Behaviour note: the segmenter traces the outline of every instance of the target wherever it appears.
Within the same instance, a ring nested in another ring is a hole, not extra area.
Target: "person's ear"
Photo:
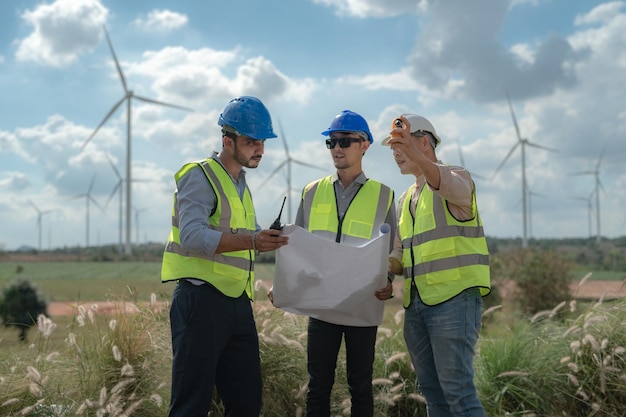
[[[227,149],[233,149],[233,145],[234,139],[226,135],[223,135],[222,138],[223,143],[223,147]]]

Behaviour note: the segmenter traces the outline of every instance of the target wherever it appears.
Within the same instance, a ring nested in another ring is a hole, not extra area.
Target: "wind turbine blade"
[[[496,176],[499,171],[504,165],[510,157],[521,142],[519,140],[510,150],[506,156],[496,169],[494,172],[493,176],[492,174],[492,179]]]
[[[104,208],[107,208],[110,202],[115,194],[118,190],[121,185],[122,181],[121,178],[113,189],[105,204]]]
[[[456,141],[458,150],[461,166],[464,167],[465,165],[465,164],[461,147],[460,146],[459,142],[457,142]]]
[[[510,97],[508,91],[507,94],[507,98],[508,104],[512,118],[516,132],[518,140],[518,142],[522,140],[518,124],[515,115],[511,102]]]
[[[282,140],[285,151],[286,154],[288,159],[290,159],[290,155],[288,146],[285,134],[284,133],[282,124],[280,121],[280,119],[277,119],[277,121],[279,128],[280,135]]]
[[[477,178],[483,180],[488,181],[491,180],[487,177],[477,174],[474,172],[470,172],[471,177],[473,178]]]
[[[106,157],[110,165],[114,171],[117,177],[121,182],[122,180],[122,178],[118,170],[114,164],[112,160],[108,154],[106,154]]]
[[[117,110],[124,100],[126,100],[126,96],[125,96],[117,102],[111,109],[109,112],[93,132],[81,147],[81,150],[85,148],[88,143],[92,140],[99,130],[106,122],[111,116]]]
[[[280,169],[289,161],[287,160],[286,160],[281,163],[272,171],[268,177],[264,179],[262,183],[259,187],[260,188],[262,187],[269,182],[269,181],[276,173],[280,171]]]
[[[300,165],[305,166],[323,171],[327,171],[325,168],[308,163],[301,161],[293,159],[291,159],[291,161]]]
[[[93,203],[102,211],[103,211],[102,205],[101,207],[100,204],[90,195],[88,195],[88,199]]]
[[[595,175],[595,171],[579,171],[581,172],[576,172],[569,174],[572,175]]]
[[[133,97],[141,101],[142,101],[153,104],[161,105],[186,111],[193,112],[194,112],[194,110],[186,107],[168,103],[156,100],[141,96],[133,94]]]
[[[32,200],[29,200],[29,202],[35,209],[38,213],[39,214],[41,214],[41,210],[36,206]]]
[[[559,151],[555,149],[540,145],[527,141],[526,144],[533,147],[542,149],[558,153]]]
[[[122,83],[123,88],[126,93],[128,93],[128,90],[124,74],[123,73],[120,65],[116,55],[111,41],[107,29],[106,31],[106,26],[103,25],[103,28],[105,35],[110,51],[112,55],[119,75]]]
[[[95,181],[96,176],[95,172],[94,174],[91,181],[90,185],[86,194],[90,196],[91,191]]]
[[[606,148],[606,146],[603,146],[603,147],[597,162],[596,165],[596,171],[598,171]]]

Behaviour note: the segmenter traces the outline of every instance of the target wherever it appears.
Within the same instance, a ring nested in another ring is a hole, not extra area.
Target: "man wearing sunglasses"
[[[365,120],[360,114],[345,109],[333,119],[329,128],[321,133],[329,138],[325,141],[337,173],[312,182],[305,186],[296,219],[296,224],[321,237],[339,243],[356,246],[369,241],[378,236],[381,225],[387,223],[391,228],[390,252],[395,238],[396,215],[393,189],[366,177],[362,170],[362,159],[374,139]],[[372,378],[377,326],[360,327],[332,323],[309,317],[307,351],[307,365],[309,376],[307,399],[307,417],[327,417],[331,415],[330,398],[335,375],[336,362],[342,339],[345,339],[347,375],[348,384],[351,397],[351,416],[366,417],[373,416]],[[386,285],[371,294],[381,300],[389,299],[392,295],[392,274]],[[341,280],[347,277],[337,276],[326,278]]]
[[[477,209],[475,185],[469,173],[461,167],[445,165],[436,158],[435,150],[441,141],[433,126],[426,118],[413,114],[404,114],[393,120],[390,135],[381,143],[391,147],[395,161],[402,174],[413,174],[417,180],[398,200],[398,236],[390,261],[390,272],[404,275],[404,304],[405,310],[404,337],[415,369],[420,390],[426,399],[429,417],[484,417],[485,413],[477,395],[473,379],[474,372],[473,359],[481,323],[482,297],[490,293],[489,254],[480,216]]]

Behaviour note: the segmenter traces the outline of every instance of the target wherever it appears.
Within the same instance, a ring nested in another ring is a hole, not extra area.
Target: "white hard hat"
[[[413,114],[403,114],[402,116],[406,118],[410,125],[410,130],[412,134],[422,130],[431,134],[435,140],[437,146],[440,144],[441,140],[437,134],[434,127],[432,123],[425,118],[421,116]],[[391,136],[387,136],[387,137],[383,139],[381,145],[386,146]]]

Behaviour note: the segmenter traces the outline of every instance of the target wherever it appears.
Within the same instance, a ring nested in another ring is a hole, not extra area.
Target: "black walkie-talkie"
[[[287,197],[285,196],[278,216],[275,221],[274,221],[270,227],[270,229],[278,230],[282,230],[281,219],[282,213],[285,203]]]

